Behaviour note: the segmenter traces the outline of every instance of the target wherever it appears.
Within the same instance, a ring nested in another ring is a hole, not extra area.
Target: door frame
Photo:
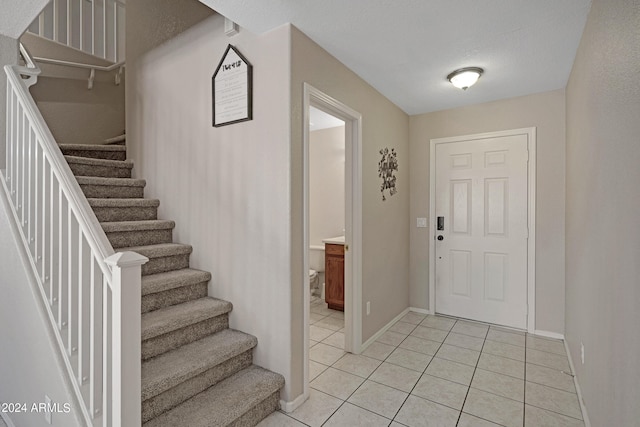
[[[431,314],[436,314],[435,293],[435,244],[436,234],[435,223],[436,219],[435,212],[435,186],[436,146],[440,144],[510,136],[527,135],[528,159],[527,163],[528,175],[528,214],[527,277],[527,331],[532,334],[535,330],[535,267],[536,263],[535,250],[535,238],[536,186],[536,127],[509,130],[474,134],[453,137],[430,139],[430,146],[429,224],[431,224],[431,229],[429,245],[429,310]]]
[[[304,395],[309,396],[309,374],[308,370],[309,350],[310,287],[309,282],[309,198],[310,194],[309,181],[309,107],[312,106],[343,120],[345,124],[345,244],[349,246],[349,250],[345,252],[345,351],[357,354],[361,353],[362,341],[362,177],[362,115],[344,104],[319,90],[308,83],[304,83],[303,88],[303,206],[303,234],[304,312]]]

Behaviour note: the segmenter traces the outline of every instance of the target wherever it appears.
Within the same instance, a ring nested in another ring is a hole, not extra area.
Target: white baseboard
[[[16,427],[15,425],[6,413],[0,413],[0,418],[4,421],[7,426],[8,427]]]
[[[410,310],[410,308],[407,308],[398,315],[384,326],[364,343],[363,343],[361,347],[360,352],[361,353],[370,345],[375,341],[392,326],[400,319],[406,315]]]
[[[556,339],[563,340],[565,339],[563,334],[561,334],[553,332],[539,330],[535,330],[533,335],[538,335],[538,336]]]
[[[292,401],[288,401],[280,400],[280,406],[281,410],[288,413],[292,412],[300,406],[306,401],[309,396],[303,393],[296,398]]]
[[[409,311],[418,313],[428,315],[432,313],[429,310],[420,308],[412,307],[411,308],[410,306]]]
[[[578,398],[585,427],[591,427],[591,424],[588,415],[586,406],[584,402],[582,393],[581,389],[579,385],[578,379],[571,355],[569,347],[565,339],[564,342],[565,348],[569,362],[571,371],[573,374],[574,383],[576,390]]]

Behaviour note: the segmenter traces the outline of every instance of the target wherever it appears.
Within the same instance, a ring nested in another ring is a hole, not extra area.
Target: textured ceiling
[[[18,39],[26,29],[40,13],[50,0],[0,0],[0,34],[14,39]]]
[[[589,0],[263,0],[199,0],[252,32],[260,34],[286,23],[293,24],[406,112],[416,114],[562,88],[566,85],[590,6]],[[451,71],[466,66],[478,66],[485,69],[485,73],[476,86],[464,91],[454,88],[444,79]]]

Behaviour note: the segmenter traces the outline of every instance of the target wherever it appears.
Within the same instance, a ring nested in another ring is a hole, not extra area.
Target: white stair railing
[[[70,380],[72,384],[86,424],[93,427],[141,426],[141,267],[148,259],[134,252],[115,253],[58,146],[29,93],[28,87],[35,83],[39,72],[24,49],[26,67],[6,66],[7,86],[6,169],[0,171],[0,179],[35,277]]]
[[[35,34],[107,60],[115,63],[124,61],[125,56],[125,44],[124,40],[126,8],[123,0],[51,0],[40,15],[29,27],[28,31]]]

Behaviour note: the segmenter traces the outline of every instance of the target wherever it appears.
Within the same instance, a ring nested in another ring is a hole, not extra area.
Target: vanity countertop
[[[344,245],[345,243],[345,236],[340,236],[331,238],[325,239],[323,239],[323,243],[328,244],[333,244]]]

